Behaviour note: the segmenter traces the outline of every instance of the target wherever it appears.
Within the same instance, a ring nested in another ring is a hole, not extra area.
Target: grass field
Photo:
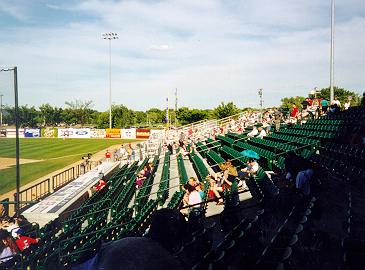
[[[88,153],[94,154],[111,146],[131,142],[136,140],[106,139],[67,139],[31,138],[20,139],[20,159],[29,159],[40,160],[42,161],[20,165],[21,185],[24,185],[52,172],[62,168],[82,159],[80,158]],[[5,193],[15,188],[15,167],[0,170],[0,195]],[[5,138],[0,138],[0,157],[15,158],[15,139]]]

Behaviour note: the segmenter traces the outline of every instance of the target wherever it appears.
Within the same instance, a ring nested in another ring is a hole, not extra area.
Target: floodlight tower
[[[263,114],[262,116],[263,106],[263,90],[261,87],[258,91],[258,94],[260,98],[260,119],[262,123]]]
[[[330,103],[331,105],[334,99],[334,39],[335,29],[334,31],[335,23],[335,0],[332,0],[331,5],[331,40],[330,59]]]
[[[111,95],[112,91],[111,74],[111,40],[119,39],[118,35],[117,33],[109,32],[110,33],[106,33],[102,34],[102,38],[106,40],[109,40],[109,127],[111,130],[112,126],[112,100]]]
[[[15,211],[17,218],[20,214],[20,200],[19,196],[20,190],[20,154],[19,133],[19,128],[20,124],[19,119],[18,96],[18,87],[17,66],[9,68],[4,68],[0,67],[0,72],[13,72],[14,86],[14,116],[15,118],[16,136],[15,144],[16,148],[16,185],[15,206]],[[2,100],[1,102],[1,109],[2,107]]]

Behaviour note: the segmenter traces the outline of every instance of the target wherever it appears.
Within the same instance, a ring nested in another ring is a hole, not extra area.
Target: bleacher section
[[[167,150],[153,157],[154,171],[137,191],[135,184],[137,174],[149,160],[122,166],[111,178],[104,189],[95,193],[77,209],[49,223],[39,230],[41,241],[5,264],[10,269],[56,269],[57,265],[67,269],[94,256],[98,251],[102,243],[113,241],[128,236],[143,236],[151,223],[151,215],[165,204],[167,208],[181,209],[184,192],[174,184],[175,192],[169,192],[172,178],[184,185],[194,173],[203,185],[206,199],[209,187],[205,180],[211,170],[220,171],[218,164],[230,159],[239,169],[245,165],[249,159],[240,153],[248,149],[260,154],[260,169],[246,181],[250,192],[242,193],[251,195],[237,204],[231,203],[238,198],[236,187],[224,193],[225,205],[220,207],[219,214],[209,216],[205,214],[215,202],[204,202],[199,213],[194,215],[194,226],[190,224],[188,239],[181,250],[176,254],[185,264],[185,269],[300,269],[362,269],[365,252],[365,202],[364,198],[365,176],[365,149],[363,145],[349,143],[352,128],[365,128],[365,107],[350,109],[337,115],[324,117],[318,120],[311,120],[302,125],[289,126],[269,135],[263,139],[249,138],[244,134],[229,133],[196,144],[187,157],[171,155]],[[284,168],[286,153],[294,153],[315,165],[316,171],[309,196],[301,196],[286,185],[281,185],[276,177]],[[170,177],[170,162],[176,163],[176,173]]]

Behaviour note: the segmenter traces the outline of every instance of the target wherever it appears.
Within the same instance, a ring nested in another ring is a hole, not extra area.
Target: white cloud
[[[72,6],[65,4],[61,7],[71,13],[67,23],[52,27],[42,25],[35,27],[26,26],[16,27],[17,35],[12,35],[13,27],[4,28],[3,35],[9,38],[0,40],[1,60],[4,64],[16,63],[19,67],[21,102],[36,105],[47,102],[60,106],[74,98],[95,100],[96,109],[103,110],[108,107],[108,75],[109,53],[107,41],[100,39],[103,32],[117,32],[120,39],[112,41],[112,69],[113,101],[137,109],[146,109],[150,107],[165,107],[164,100],[168,93],[172,96],[174,89],[178,88],[180,105],[204,108],[215,106],[221,102],[233,100],[240,106],[258,106],[257,88],[264,88],[265,105],[277,105],[282,97],[290,95],[305,95],[314,87],[327,87],[329,80],[329,4],[313,0],[301,1],[278,0],[274,5],[269,0],[243,1],[148,1],[103,1],[91,0]],[[361,91],[365,87],[362,75],[365,71],[365,57],[363,49],[365,45],[365,11],[361,1],[351,0],[349,5],[339,5],[338,18],[336,26],[336,55],[335,83],[340,86]]]

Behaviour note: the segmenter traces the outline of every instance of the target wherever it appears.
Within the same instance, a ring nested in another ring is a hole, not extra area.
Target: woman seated
[[[248,160],[247,165],[246,167],[240,170],[244,174],[240,174],[244,177],[248,177],[253,174],[254,174],[258,171],[259,167],[259,165],[256,160],[251,158],[251,159]]]
[[[212,176],[207,176],[207,180],[209,181],[209,191],[208,193],[209,199],[217,199],[217,205],[223,205],[224,203],[220,193],[223,193],[224,189],[224,186],[221,186],[220,182],[215,180]]]
[[[136,181],[136,187],[138,188],[143,185],[144,180],[148,178],[149,177],[151,173],[151,169],[149,165],[145,165],[143,169],[138,173]]]
[[[183,199],[184,206],[189,208],[185,208],[181,210],[181,213],[185,215],[187,215],[195,208],[200,208],[201,206],[202,199],[201,196],[195,187],[188,183],[183,186],[183,187],[186,191],[186,193]]]
[[[0,249],[0,265],[3,261],[4,262],[11,259],[13,255],[17,254],[18,253],[18,249],[14,241],[14,240],[10,234],[10,233],[5,230],[0,230],[0,240],[1,244]]]

